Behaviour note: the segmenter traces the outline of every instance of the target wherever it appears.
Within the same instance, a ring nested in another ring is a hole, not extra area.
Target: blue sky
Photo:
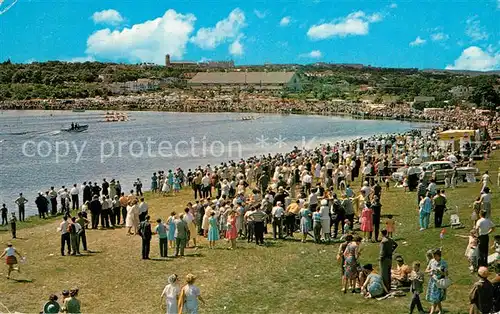
[[[233,60],[238,64],[331,62],[336,63],[359,63],[376,66],[482,70],[500,69],[500,0],[367,1],[306,0],[268,1],[176,0],[172,1],[144,0],[131,1],[101,0],[0,0],[0,61],[9,58],[15,62],[24,62],[54,60],[77,61],[94,60],[132,63],[141,62],[164,63],[164,55],[169,52],[174,60]]]

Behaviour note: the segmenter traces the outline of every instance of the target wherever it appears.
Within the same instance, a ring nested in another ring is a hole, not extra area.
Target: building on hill
[[[469,97],[473,90],[473,88],[471,87],[460,85],[450,88],[452,89],[449,91],[454,97],[459,98],[465,98]]]
[[[435,101],[435,97],[423,96],[416,96],[414,99],[414,103],[425,103]]]
[[[296,91],[300,91],[302,88],[298,75],[294,72],[198,72],[192,79],[188,81],[188,86],[195,89],[200,89],[219,88],[225,90],[231,90],[235,88],[244,89],[248,89],[252,88],[256,90],[277,90],[288,89]]]
[[[225,69],[234,68],[234,61],[231,60],[227,61],[206,61],[202,62],[186,61],[172,61],[170,56],[168,53],[165,57],[165,66],[168,67],[184,69],[201,68],[215,68],[213,69],[221,68]]]

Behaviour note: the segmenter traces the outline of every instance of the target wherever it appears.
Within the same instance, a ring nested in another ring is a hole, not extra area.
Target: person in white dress
[[[126,223],[126,227],[128,228],[127,234],[129,235],[133,234],[137,234],[137,231],[139,223],[139,209],[137,205],[137,199],[135,199],[131,201],[127,207]],[[132,228],[134,228],[134,233],[131,232]]]
[[[180,292],[180,288],[178,284],[177,285],[178,277],[176,274],[172,274],[172,275],[168,277],[168,283],[165,287],[161,295],[161,299],[165,298],[166,310],[166,314],[178,314],[178,299]]]

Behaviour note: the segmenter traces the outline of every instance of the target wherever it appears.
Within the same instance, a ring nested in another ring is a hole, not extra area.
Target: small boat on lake
[[[60,130],[66,132],[71,132],[76,133],[86,131],[88,129],[88,125],[77,125],[72,127],[64,129],[64,128]]]
[[[73,107],[72,112],[85,112],[85,109],[81,108],[74,108]]]

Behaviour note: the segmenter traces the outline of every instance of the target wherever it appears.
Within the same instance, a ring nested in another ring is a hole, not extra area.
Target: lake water
[[[58,188],[88,181],[101,183],[103,178],[120,180],[124,191],[128,191],[136,178],[141,178],[146,189],[150,187],[150,178],[153,172],[181,167],[186,170],[200,165],[218,164],[222,161],[234,160],[260,154],[291,151],[294,146],[311,148],[320,143],[333,142],[386,133],[397,133],[421,126],[423,124],[384,120],[358,120],[336,117],[296,115],[252,115],[256,120],[242,121],[249,114],[227,113],[206,113],[129,112],[129,122],[104,122],[105,111],[90,111],[79,113],[64,111],[2,111],[0,117],[0,202],[6,203],[9,210],[17,209],[13,201],[21,191],[29,201],[26,212],[33,215],[36,211],[34,201],[37,191],[46,191],[51,186]],[[72,122],[89,125],[88,131],[79,133],[62,132],[61,128],[68,128]]]

